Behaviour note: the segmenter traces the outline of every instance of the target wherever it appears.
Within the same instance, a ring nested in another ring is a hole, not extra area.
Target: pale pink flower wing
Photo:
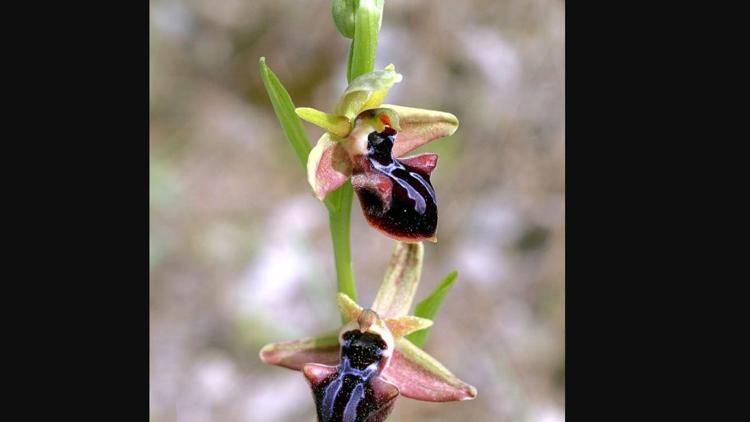
[[[339,188],[348,180],[352,173],[352,168],[351,161],[348,154],[342,145],[334,140],[329,133],[324,133],[319,140],[308,156],[307,169],[308,180],[317,198],[323,200],[327,194]]]
[[[390,364],[382,373],[383,378],[397,386],[402,396],[418,400],[437,402],[468,400],[475,398],[478,393],[474,387],[460,380],[434,358],[404,338],[396,339],[397,345]]]
[[[400,157],[409,152],[433,140],[452,135],[457,130],[459,123],[457,118],[452,114],[444,112],[387,104],[383,104],[381,108],[388,108],[393,110],[398,114],[400,128],[393,149],[393,153],[394,157]]]
[[[260,358],[265,363],[295,370],[302,370],[305,364],[312,363],[327,365],[336,365],[339,361],[339,346],[337,333],[332,333],[323,336],[306,338],[298,340],[270,344],[263,347],[260,352]]]

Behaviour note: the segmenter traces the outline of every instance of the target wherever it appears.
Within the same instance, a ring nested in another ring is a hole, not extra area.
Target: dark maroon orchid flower
[[[460,380],[435,359],[405,338],[408,334],[430,327],[433,321],[407,314],[413,300],[420,279],[423,248],[422,243],[410,244],[398,242],[387,273],[371,309],[364,309],[343,293],[338,294],[337,302],[342,314],[348,322],[339,332],[318,337],[267,345],[260,352],[261,359],[266,363],[302,371],[310,384],[320,422],[377,422],[385,420],[399,395],[418,400],[440,402],[472,399],[477,395],[476,389]]]
[[[403,155],[433,140],[453,134],[458,127],[458,120],[454,115],[442,112],[392,105],[380,105],[390,87],[403,79],[391,64],[383,70],[369,73],[354,79],[338,103],[335,114],[327,114],[311,108],[297,108],[297,113],[300,117],[327,130],[308,156],[308,179],[317,197],[323,200],[327,194],[337,189],[350,179],[360,200],[365,217],[370,225],[390,237],[404,242],[413,243],[425,240],[437,242],[437,198],[429,177],[437,163],[437,154],[428,153],[407,157]]]

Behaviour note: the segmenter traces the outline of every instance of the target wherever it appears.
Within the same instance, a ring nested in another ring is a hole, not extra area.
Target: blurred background
[[[258,58],[264,55],[297,104],[330,111],[346,85],[345,70],[348,41],[338,34],[331,20],[329,0],[150,0],[150,416],[154,422],[253,421],[315,421],[312,396],[301,373],[261,364],[257,352],[266,343],[311,335],[338,326],[333,261],[325,207],[313,197],[300,164],[281,133],[258,73]],[[554,422],[564,420],[564,190],[564,2],[559,0],[386,0],[376,68],[393,63],[405,79],[391,90],[386,102],[452,112],[462,124],[454,136],[434,142],[416,152],[435,151],[441,159],[432,179],[440,202],[439,244],[426,244],[425,265],[417,299],[423,298],[452,269],[460,274],[438,317],[425,349],[480,392],[475,401],[441,404],[399,399],[390,421],[525,421]],[[366,226],[356,198],[352,214],[353,257],[361,303],[370,304],[383,275],[394,243]],[[312,143],[323,133],[306,124]]]

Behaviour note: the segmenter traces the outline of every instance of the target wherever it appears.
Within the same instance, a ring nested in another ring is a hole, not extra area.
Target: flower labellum
[[[368,146],[365,160],[361,160],[362,168],[356,170],[351,182],[359,198],[365,215],[370,225],[403,240],[420,239],[434,240],[437,226],[437,201],[434,189],[430,181],[430,174],[437,162],[437,157],[434,153],[400,160],[394,157],[392,151],[398,133],[388,126],[380,133],[373,131],[368,136]]]
[[[303,371],[312,388],[319,420],[323,422],[373,422],[385,420],[391,410],[399,393],[398,388],[380,378],[380,374],[391,354],[394,346],[391,334],[385,334],[390,341],[386,341],[380,333],[369,330],[379,319],[376,313],[370,310],[363,310],[354,325],[350,323],[342,330],[340,339],[341,345],[339,365],[335,367],[316,364],[308,364],[303,367]]]
[[[414,243],[426,240],[435,242],[438,216],[436,194],[429,177],[437,164],[437,155],[429,153],[408,157],[402,157],[407,153],[433,140],[452,135],[458,127],[458,120],[452,114],[441,112],[393,105],[381,104],[390,87],[403,79],[390,64],[383,70],[371,72],[354,79],[344,93],[337,105],[335,114],[329,114],[310,108],[297,108],[297,113],[301,118],[326,130],[308,157],[308,179],[317,197],[322,200],[329,193],[337,189],[350,179],[359,199],[367,222],[373,227],[390,237],[403,242]]]

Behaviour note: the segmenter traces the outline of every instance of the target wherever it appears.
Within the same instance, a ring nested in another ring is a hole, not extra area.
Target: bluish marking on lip
[[[320,383],[313,385],[313,390],[318,408],[319,417],[321,422],[363,422],[379,408],[378,400],[371,385],[372,380],[378,375],[383,351],[387,347],[380,336],[370,333],[363,333],[355,330],[345,333],[342,337],[341,360],[336,372]]]
[[[395,132],[384,131],[383,133],[372,132],[368,138],[368,158],[373,168],[383,174],[390,178],[400,186],[405,189],[408,197],[414,201],[414,209],[421,215],[425,214],[427,207],[426,198],[436,205],[436,197],[434,189],[431,185],[423,176],[416,172],[410,171],[397,159],[392,156],[392,151]],[[424,194],[416,188],[420,186],[423,188]]]

